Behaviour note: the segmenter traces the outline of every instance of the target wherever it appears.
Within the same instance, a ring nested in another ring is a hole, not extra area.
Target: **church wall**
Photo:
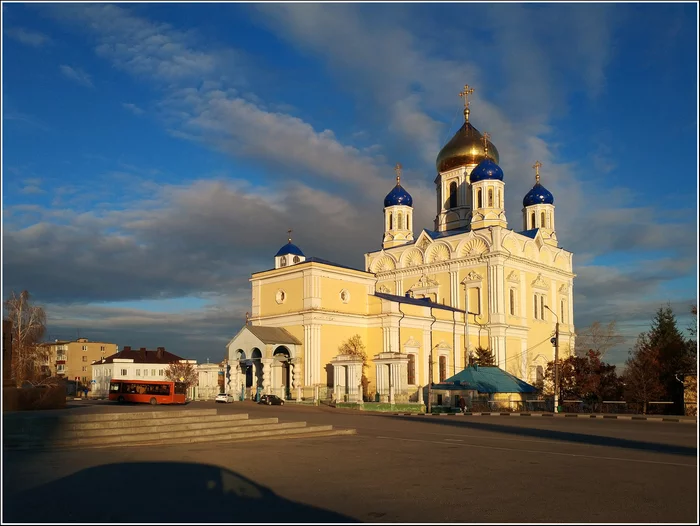
[[[260,316],[269,316],[301,311],[303,308],[303,280],[300,273],[295,273],[286,279],[274,280],[265,280],[261,282],[260,289]],[[283,293],[284,297],[280,297]]]
[[[333,368],[330,364],[331,360],[340,353],[339,349],[341,345],[353,336],[358,334],[365,345],[368,356],[372,354],[367,343],[369,343],[367,335],[368,330],[366,326],[358,327],[325,324],[321,326],[320,334],[321,338],[320,351],[320,364],[321,368],[320,377],[320,383],[333,387]]]
[[[369,290],[367,284],[354,282],[340,278],[332,277],[321,277],[320,282],[320,289],[322,301],[320,307],[324,310],[329,310],[339,312],[362,314],[367,313],[367,297]]]

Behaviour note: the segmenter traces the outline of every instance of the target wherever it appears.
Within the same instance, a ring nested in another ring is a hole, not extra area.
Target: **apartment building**
[[[119,347],[114,343],[90,341],[86,338],[79,338],[75,340],[58,340],[41,344],[49,348],[49,354],[47,366],[51,375],[62,377],[68,380],[78,380],[84,385],[91,383],[93,379],[91,364],[117,352]]]

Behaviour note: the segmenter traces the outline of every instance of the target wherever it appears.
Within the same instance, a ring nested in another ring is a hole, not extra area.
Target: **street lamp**
[[[556,318],[554,343],[555,351],[555,355],[554,362],[555,360],[554,373],[555,377],[554,382],[555,382],[554,393],[554,413],[558,413],[559,389],[559,379],[558,362],[559,340],[559,322],[557,314],[547,305],[543,306],[552,313]]]

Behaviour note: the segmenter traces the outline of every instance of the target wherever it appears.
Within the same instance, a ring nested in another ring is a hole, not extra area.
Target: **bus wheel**
[[[118,401],[118,403],[122,403],[124,402],[124,398],[123,396],[119,396]]]
[[[157,404],[157,400],[155,398],[151,398],[150,400],[150,404],[152,405],[156,405]]]

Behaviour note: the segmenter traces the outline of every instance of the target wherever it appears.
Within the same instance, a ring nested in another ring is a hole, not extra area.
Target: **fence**
[[[588,402],[581,400],[562,400],[560,403],[561,412],[568,413],[591,413],[614,414],[636,414],[659,415],[670,415],[679,413],[678,408],[672,401],[653,401],[647,402],[646,413],[644,410],[644,404],[640,402],[631,402],[616,400],[609,400],[598,402]],[[683,414],[690,416],[697,416],[697,404],[685,402],[684,407]],[[551,398],[547,398],[547,402],[553,406],[553,402]]]

